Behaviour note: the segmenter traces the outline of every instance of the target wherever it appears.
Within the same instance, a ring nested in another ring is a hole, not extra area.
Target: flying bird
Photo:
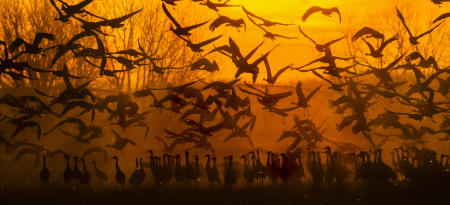
[[[163,10],[166,15],[172,22],[175,26],[175,28],[174,28],[171,26],[170,30],[175,34],[178,36],[189,36],[191,35],[190,31],[199,27],[207,23],[208,21],[190,26],[186,27],[182,27],[175,19],[168,10],[164,3],[162,5]]]
[[[230,5],[227,3],[231,1],[232,0],[227,0],[222,3],[214,3],[209,0],[204,1],[206,2],[202,2],[199,4],[207,6],[210,9],[217,12],[220,10],[217,8],[228,7],[236,7],[239,5]]]
[[[115,131],[113,130],[110,131],[115,135],[116,139],[114,144],[105,146],[110,147],[118,150],[122,150],[127,144],[132,144],[130,145],[136,146],[136,142],[133,141],[129,139],[123,137]]]
[[[299,107],[305,108],[305,109],[309,106],[308,103],[314,95],[318,92],[321,87],[322,86],[319,86],[312,91],[306,96],[305,95],[303,92],[302,84],[299,80],[296,86],[296,91],[298,99],[298,101],[297,102],[293,102],[290,104],[294,104],[297,105]]]
[[[201,48],[207,45],[212,43],[222,37],[222,35],[217,36],[199,43],[194,43],[191,41],[179,35],[178,37],[186,42],[188,47],[194,52],[201,52],[205,51]]]
[[[254,18],[259,20],[263,22],[258,24],[255,23],[255,25],[267,27],[278,26],[289,26],[294,24],[288,24],[277,22],[272,21],[268,20],[256,15],[253,13],[247,10],[245,7],[241,6],[243,10],[246,14],[249,19]]]
[[[363,28],[358,31],[358,32],[354,34],[351,40],[354,41],[355,41],[361,37],[365,36],[373,38],[380,39],[381,39],[383,42],[385,38],[384,34],[381,33],[369,27],[363,27]]]
[[[219,71],[219,68],[217,63],[215,60],[212,62],[205,58],[202,58],[192,64],[191,66],[191,70],[202,70],[213,73],[211,72]]]
[[[445,2],[450,2],[450,0],[431,0],[431,2],[435,4],[441,6],[439,5]]]
[[[263,79],[264,80],[271,84],[274,84],[279,77],[280,77],[282,73],[284,73],[287,69],[292,68],[293,64],[286,66],[277,71],[275,75],[272,75],[272,73],[269,62],[267,58],[264,58],[263,60],[265,65],[267,74],[267,78]]]
[[[412,34],[405,21],[405,19],[403,15],[398,8],[396,8],[397,14],[406,30],[407,30],[409,36],[409,40],[412,45],[417,45],[419,44],[418,40],[424,36],[431,33],[432,31],[441,25],[441,23],[440,23],[427,31],[417,36],[415,36]]]
[[[324,15],[331,17],[332,12],[333,13],[337,13],[339,15],[339,19],[341,23],[341,14],[338,8],[336,7],[328,8],[324,8],[317,6],[312,6],[306,11],[302,17],[302,21],[305,22],[308,18],[311,15],[317,12],[321,12]]]
[[[107,152],[101,147],[99,146],[94,146],[96,147],[89,148],[85,150],[81,156],[81,158],[86,158],[86,156],[87,156],[94,153],[98,153],[98,152],[103,154],[103,155],[105,162],[107,162],[108,156]]]
[[[410,63],[415,60],[419,59],[419,63],[416,65],[425,68],[433,67],[437,72],[439,70],[439,66],[437,63],[436,59],[432,56],[428,57],[428,59],[425,59],[422,54],[417,51],[413,52],[405,57],[406,62]]]
[[[433,23],[435,23],[444,19],[450,17],[450,13],[445,13],[441,15],[434,20]]]
[[[316,49],[320,52],[324,52],[333,44],[345,38],[346,37],[342,37],[328,42],[324,44],[319,44],[310,37],[304,33],[300,26],[298,27],[301,34],[315,44]]]
[[[9,47],[9,51],[12,52],[13,52],[18,49],[21,45],[25,45],[25,49],[24,53],[34,54],[38,54],[42,52],[43,49],[39,47],[39,46],[44,38],[50,41],[54,41],[56,38],[56,36],[52,34],[48,33],[36,33],[33,41],[31,44],[27,42],[23,39],[22,38],[18,38],[11,43]]]
[[[182,1],[180,0],[161,0],[164,2],[171,5],[176,6],[177,5],[176,2],[178,1]]]
[[[244,27],[244,30],[246,30],[246,26],[245,22],[242,18],[236,19],[230,19],[232,18],[225,16],[221,15],[211,23],[209,28],[211,31],[215,31],[214,30],[222,25],[229,26],[233,27],[238,28]]]
[[[253,19],[249,17],[250,22],[257,26],[259,28],[263,31],[265,32],[264,37],[268,38],[272,40],[275,40],[275,38],[293,39],[296,39],[296,37],[289,37],[279,34],[274,33],[269,31],[261,25],[256,23]]]
[[[365,54],[376,58],[380,58],[383,57],[383,53],[382,53],[385,47],[389,44],[399,39],[399,35],[397,34],[385,41],[383,40],[380,46],[376,49],[374,48],[372,44],[371,44],[366,40],[364,38],[362,39],[366,44],[370,50],[370,53]]]

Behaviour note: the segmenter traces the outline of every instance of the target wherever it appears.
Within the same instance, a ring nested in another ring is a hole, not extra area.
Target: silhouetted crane
[[[21,53],[36,54],[40,54],[43,50],[43,49],[39,47],[43,39],[46,39],[50,41],[54,41],[56,36],[52,34],[48,33],[36,33],[33,41],[31,44],[27,42],[23,39],[22,38],[18,38],[11,43],[9,47],[9,51],[12,52],[16,51],[21,45],[25,45],[25,49],[26,50]]]
[[[179,35],[178,37],[187,43],[187,46],[194,52],[201,52],[204,50],[201,48],[207,45],[212,43],[222,37],[222,35],[217,36],[204,41],[199,43],[194,43],[191,41]]]
[[[425,32],[417,36],[415,36],[412,34],[405,21],[405,19],[402,13],[396,7],[397,14],[406,30],[407,30],[409,36],[409,40],[412,45],[417,45],[419,44],[418,40],[424,36],[431,33],[431,32],[439,26],[441,25],[441,23],[437,25]]]
[[[50,178],[50,172],[47,167],[46,162],[46,156],[42,156],[43,160],[43,165],[42,169],[40,173],[40,180],[42,184],[47,184]]]
[[[241,7],[246,14],[249,19],[251,18],[255,18],[263,22],[259,24],[254,24],[258,26],[270,27],[279,25],[281,26],[285,26],[294,25],[292,24],[288,24],[277,22],[272,21],[268,20],[256,15],[253,13],[249,11],[243,6],[241,6]]]
[[[83,185],[89,185],[90,179],[91,179],[91,175],[90,175],[86,166],[84,158],[80,158],[82,159],[80,160],[82,163],[83,170],[80,176],[80,184]]]
[[[176,155],[175,158],[175,165],[174,176],[177,182],[183,182],[185,181],[186,173],[181,164],[181,157],[180,155]]]
[[[300,26],[298,28],[301,34],[309,40],[314,44],[315,44],[316,49],[320,52],[325,52],[329,49],[331,45],[345,38],[346,37],[342,37],[328,42],[324,44],[319,44],[310,37],[304,33]]]
[[[353,41],[353,42],[362,37],[366,36],[370,38],[380,39],[380,40],[384,41],[385,39],[385,35],[369,27],[363,27],[363,28],[358,31],[358,32],[353,35],[351,40]]]
[[[191,35],[190,31],[199,27],[207,23],[209,21],[206,21],[202,23],[197,24],[187,27],[181,27],[181,26],[175,19],[168,10],[164,3],[162,5],[163,10],[166,15],[172,22],[175,26],[175,28],[172,27],[170,28],[172,32],[178,36],[189,36]]]
[[[131,140],[120,136],[116,131],[112,130],[110,131],[115,135],[116,139],[114,144],[112,145],[107,145],[105,146],[110,147],[118,150],[122,150],[127,144],[132,144],[130,145],[136,146],[136,144],[135,142]]]
[[[306,11],[302,17],[302,21],[305,22],[308,18],[311,15],[317,12],[321,12],[322,14],[330,17],[332,13],[336,13],[339,15],[339,19],[341,23],[341,14],[338,8],[336,7],[328,8],[324,8],[317,6],[312,6]]]
[[[129,179],[129,183],[134,186],[137,187],[139,186],[139,181],[138,183],[139,179],[138,180],[140,171],[139,167],[139,163],[138,158],[136,158],[135,163],[135,170],[131,175]]]
[[[220,11],[219,10],[218,8],[231,7],[236,7],[239,5],[229,5],[228,2],[232,0],[225,0],[224,2],[220,3],[216,3],[209,1],[211,0],[207,0],[202,2],[199,4],[207,6],[210,9],[216,12]]]
[[[244,30],[246,30],[246,26],[245,22],[242,18],[236,19],[232,19],[229,17],[221,15],[219,15],[219,17],[212,22],[209,27],[210,30],[213,31],[222,25],[234,27],[240,29],[238,28],[244,27]]]
[[[96,175],[96,177],[99,182],[104,184],[105,183],[108,181],[108,178],[105,172],[104,172],[97,167],[97,163],[95,161],[91,161],[92,165],[93,163],[95,173]]]
[[[264,80],[271,84],[274,84],[279,77],[280,77],[282,73],[284,73],[287,69],[292,68],[293,64],[286,66],[277,71],[275,75],[272,75],[272,73],[269,62],[266,57],[263,59],[265,64],[267,74],[267,78],[263,79]]]
[[[119,166],[118,158],[119,157],[115,156],[113,158],[115,161],[115,170],[116,168],[115,177],[116,183],[121,185],[122,186],[126,185],[125,184],[125,175],[122,171]]]
[[[441,15],[434,20],[433,19],[433,23],[435,23],[442,20],[447,18],[450,17],[450,13],[445,13]]]
[[[164,2],[171,5],[176,6],[177,5],[176,2],[178,1],[182,1],[180,0],[161,0]]]
[[[79,186],[80,184],[80,180],[82,173],[78,166],[78,158],[76,155],[74,158],[74,164],[72,172],[72,175],[73,185],[75,188]]]
[[[397,34],[385,41],[383,40],[380,46],[376,49],[368,42],[363,38],[362,40],[364,41],[369,48],[371,52],[366,54],[376,58],[380,58],[384,56],[383,55],[382,53],[384,49],[386,46],[399,38],[398,34]]]
[[[296,90],[298,101],[296,102],[292,102],[292,104],[294,104],[305,109],[308,107],[309,107],[309,105],[308,103],[311,99],[319,90],[321,86],[319,86],[313,90],[306,96],[304,95],[301,81],[298,81],[297,85],[296,86]]]

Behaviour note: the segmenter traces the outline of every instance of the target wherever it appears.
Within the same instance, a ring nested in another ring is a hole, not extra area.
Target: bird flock
[[[134,172],[125,174],[120,167],[118,157],[114,155],[115,165],[115,180],[109,181],[107,174],[98,168],[95,161],[92,161],[96,177],[102,185],[114,184],[122,188],[127,184],[133,187],[141,187],[148,177],[154,186],[161,188],[170,185],[185,185],[188,189],[197,186],[204,181],[208,183],[211,189],[221,184],[226,187],[231,188],[240,181],[249,186],[256,186],[301,183],[311,183],[315,185],[326,184],[345,184],[351,181],[365,183],[394,183],[421,184],[436,186],[447,189],[450,184],[450,164],[448,163],[450,155],[441,154],[439,160],[435,151],[426,148],[420,149],[415,148],[407,149],[403,147],[396,148],[391,151],[392,157],[392,168],[383,161],[382,149],[356,152],[333,152],[329,145],[319,150],[308,149],[284,153],[274,153],[267,150],[265,164],[259,150],[248,152],[241,156],[242,164],[231,155],[224,157],[221,164],[217,165],[217,158],[208,154],[204,155],[206,162],[204,168],[201,164],[199,155],[190,158],[190,152],[186,150],[183,157],[179,154],[173,155],[166,153],[161,156],[154,155],[153,150],[149,150],[144,158],[150,162],[144,165],[143,157],[136,158]],[[65,185],[72,188],[89,187],[90,175],[83,158],[81,158],[82,169],[80,169],[78,157],[74,157],[72,167],[69,155],[65,154],[66,162],[66,168],[62,174]],[[50,172],[46,165],[46,156],[43,156],[43,163],[39,178],[43,184],[48,184],[50,177]],[[150,171],[147,176],[146,169]]]
[[[42,41],[54,42],[57,36],[49,33],[37,32],[31,44],[20,37],[10,43],[0,41],[3,51],[0,61],[0,76],[15,81],[38,81],[40,74],[50,74],[63,80],[65,88],[55,96],[37,88],[32,88],[33,94],[7,93],[0,97],[0,105],[14,110],[13,114],[1,113],[1,120],[13,128],[10,136],[7,129],[0,133],[0,142],[3,152],[16,155],[13,161],[18,162],[26,155],[35,156],[35,167],[43,163],[40,177],[42,182],[48,182],[51,175],[46,165],[48,158],[65,157],[67,164],[62,178],[65,184],[76,187],[89,184],[92,177],[84,160],[95,154],[103,156],[106,163],[112,151],[122,151],[127,145],[139,147],[139,143],[124,136],[128,129],[145,129],[144,140],[151,135],[148,117],[154,111],[175,113],[186,128],[180,131],[163,128],[165,136],[150,136],[164,147],[164,154],[159,158],[150,151],[148,158],[137,158],[134,173],[126,174],[119,168],[119,158],[115,155],[115,180],[120,186],[128,183],[137,187],[141,186],[147,177],[145,168],[149,168],[156,186],[162,186],[173,180],[194,187],[204,175],[211,185],[222,183],[231,188],[242,175],[248,184],[263,184],[268,179],[273,183],[303,181],[307,170],[313,183],[334,182],[340,183],[352,177],[366,181],[378,180],[384,182],[401,179],[410,182],[445,182],[448,186],[449,174],[448,155],[442,154],[439,162],[436,152],[425,148],[419,149],[414,146],[406,146],[393,150],[393,167],[388,166],[382,161],[381,146],[393,137],[424,144],[423,135],[443,136],[438,138],[446,143],[450,138],[448,92],[450,85],[449,68],[438,64],[437,58],[431,56],[425,57],[418,48],[423,37],[431,34],[444,25],[449,13],[438,16],[428,30],[418,35],[413,33],[408,26],[409,22],[399,9],[395,9],[399,21],[407,33],[410,46],[416,49],[409,53],[398,52],[393,61],[386,60],[385,49],[400,40],[400,33],[386,39],[384,34],[371,27],[363,27],[351,37],[351,43],[365,43],[367,53],[362,57],[381,61],[381,66],[375,66],[357,56],[338,57],[333,54],[332,46],[346,38],[345,36],[322,43],[318,42],[299,25],[272,21],[255,14],[243,6],[230,4],[231,0],[215,2],[208,0],[193,1],[218,14],[213,22],[206,21],[191,25],[181,25],[174,16],[179,0],[162,0],[161,9],[171,22],[170,31],[200,57],[190,65],[179,67],[165,67],[160,65],[161,57],[150,54],[138,41],[138,48],[115,51],[109,51],[103,39],[110,36],[106,30],[124,28],[124,22],[142,12],[137,10],[120,17],[108,19],[89,12],[86,8],[94,0],[84,0],[72,5],[61,0],[49,0],[59,16],[54,20],[64,23],[77,22],[82,30],[65,43],[41,48]],[[330,106],[343,115],[342,120],[337,126],[338,131],[350,127],[354,134],[362,134],[373,148],[356,152],[356,146],[335,142],[325,137],[323,129],[307,117],[303,118],[293,115],[294,127],[282,133],[278,141],[294,138],[284,154],[268,152],[265,166],[251,137],[257,119],[251,108],[251,98],[255,98],[264,110],[286,118],[290,112],[302,108],[306,111],[311,105],[311,100],[322,88],[321,84],[305,95],[302,81],[298,81],[294,90],[298,99],[287,107],[279,107],[280,102],[293,95],[293,91],[273,93],[268,85],[264,87],[254,84],[260,77],[260,68],[264,64],[267,75],[262,79],[273,86],[280,76],[287,73],[310,73],[329,85],[328,89],[339,94],[339,98],[330,101]],[[128,72],[147,64],[152,65],[155,73],[160,74],[173,69],[188,69],[213,73],[220,70],[220,65],[208,56],[218,54],[231,61],[236,68],[235,79],[228,82],[222,81],[206,82],[202,79],[177,85],[169,84],[165,87],[150,87],[130,93],[119,92],[105,97],[90,90],[90,84],[98,78],[117,78],[117,73]],[[295,41],[302,37],[308,40],[322,56],[300,66],[290,64],[273,73],[271,68],[269,58],[279,45],[275,46],[253,59],[264,44],[264,40],[247,53],[243,53],[235,39],[229,37],[224,45],[209,47],[213,43],[223,38],[226,34],[215,34],[222,27],[234,27],[240,32],[241,28],[247,29],[247,21],[263,32],[262,37],[274,41],[280,38]],[[254,151],[241,156],[243,163],[242,167],[236,164],[237,159],[230,155],[224,158],[222,176],[216,165],[216,152],[211,140],[220,133],[226,132],[223,142],[236,138],[247,140]],[[81,145],[90,146],[78,157],[61,150],[50,150],[39,142],[43,139],[57,136],[73,140]],[[82,59],[98,72],[98,76],[90,79],[70,73],[71,69],[64,62],[61,68],[54,68],[64,55]],[[301,19],[304,23],[319,13],[330,17],[339,16],[339,22],[344,21],[338,8],[323,8],[314,6],[306,10]],[[398,102],[407,109],[384,108],[383,112],[374,117],[367,114],[380,98]],[[23,57],[27,55],[44,55],[53,52],[50,68],[41,68],[30,65]],[[215,37],[197,42],[191,41],[192,31],[208,24]],[[270,31],[272,27],[288,27],[297,26],[301,37],[288,36]],[[205,169],[201,168],[199,155],[192,162],[188,153],[194,149],[199,149],[208,153]],[[439,118],[440,128],[412,125],[409,120],[420,122],[426,118]],[[220,11],[229,7],[242,8],[243,18],[234,19],[223,15]],[[332,152],[330,147],[325,148],[326,158],[324,167],[322,163],[318,143],[326,141],[336,146],[338,151]],[[390,74],[395,71],[410,72],[414,78],[413,82],[397,80]],[[94,161],[90,161],[100,184],[108,182],[108,177]],[[116,142],[103,146],[90,144],[106,135],[113,136]],[[113,128],[107,133],[104,127],[95,124],[99,114],[106,117],[108,122]],[[181,155],[171,155],[177,146],[187,146],[184,167],[181,162]],[[30,138],[23,139],[31,128],[35,129],[36,143],[30,142]],[[138,99],[151,98],[150,109],[140,106]],[[82,39],[94,40],[96,47],[92,48],[78,43]],[[377,131],[380,127],[395,130],[400,134],[386,134]],[[252,82],[240,82],[243,75],[251,75]],[[123,69],[110,69],[109,63],[119,64]],[[366,75],[379,82],[371,83],[365,80]],[[382,138],[381,143],[375,143],[374,136]],[[91,115],[89,121],[82,118],[86,113]],[[437,5],[446,1],[431,1]],[[400,86],[407,87],[406,92],[401,91]],[[307,153],[307,160],[302,159],[302,154]],[[341,67],[341,62],[348,62],[346,66]]]

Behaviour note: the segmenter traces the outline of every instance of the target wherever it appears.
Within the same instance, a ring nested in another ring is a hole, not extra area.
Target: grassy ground
[[[251,187],[228,189],[222,187],[218,187],[214,189],[198,188],[189,189],[181,188],[171,188],[159,189],[153,188],[129,189],[104,189],[95,191],[91,189],[84,188],[76,190],[46,188],[38,189],[25,189],[7,190],[5,189],[0,192],[0,204],[114,204],[195,204],[222,205],[257,204],[261,205],[290,204],[379,204],[385,205],[392,204],[450,204],[450,191],[447,189],[435,188],[431,185],[425,187],[421,186],[407,186],[404,184],[377,184],[327,185],[319,186],[308,184],[283,185],[260,187]]]

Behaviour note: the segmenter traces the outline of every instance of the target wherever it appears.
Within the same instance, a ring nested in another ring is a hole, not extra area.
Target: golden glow
[[[282,44],[271,54],[270,59],[272,67],[275,71],[284,66],[293,63],[298,67],[321,55],[314,50],[314,45],[302,36],[298,31],[297,25],[301,26],[303,30],[319,42],[326,42],[339,37],[345,36],[349,38],[360,28],[364,26],[370,26],[383,31],[388,26],[400,23],[394,12],[396,7],[402,8],[415,14],[413,17],[417,17],[425,28],[437,14],[443,13],[448,11],[449,5],[442,5],[441,7],[434,5],[428,0],[419,0],[414,2],[415,6],[411,6],[411,1],[405,0],[396,1],[386,0],[372,1],[374,0],[275,0],[233,0],[228,4],[242,5],[248,10],[262,17],[275,21],[286,23],[296,24],[293,26],[268,28],[272,32],[277,33],[292,37],[298,37],[298,39],[292,40],[278,39],[273,41],[266,39],[266,43],[257,54],[263,53],[276,44]],[[224,38],[216,44],[227,43],[228,35],[237,41],[244,53],[245,53],[263,40],[263,32],[246,20],[247,24],[247,32],[234,32],[232,28],[220,29],[213,34],[207,35],[215,35],[219,33],[224,33]],[[302,22],[301,18],[304,12],[309,8],[315,5],[328,8],[334,7],[338,7],[342,16],[342,22],[339,24],[339,18],[335,13],[330,17],[322,15],[318,13],[312,15],[306,22]],[[221,63],[222,69],[215,76],[222,79],[228,79],[233,77],[235,69],[226,59]],[[221,9],[220,14],[236,18],[247,18],[240,7]],[[333,51],[344,56],[351,53],[348,48],[347,40],[343,40],[333,46]],[[299,78],[309,75],[294,73],[281,76],[279,82],[286,84],[291,84]],[[211,21],[217,16],[213,11],[209,13]],[[264,76],[265,72],[264,66],[260,66],[260,71]],[[198,7],[198,9],[204,11],[205,7]],[[398,27],[402,29],[396,32],[404,32],[404,28]],[[386,35],[392,35],[388,31]],[[195,18],[205,18],[196,16]],[[430,14],[436,14],[431,17]],[[448,29],[448,25],[444,29]],[[262,82],[261,78],[258,79]]]

